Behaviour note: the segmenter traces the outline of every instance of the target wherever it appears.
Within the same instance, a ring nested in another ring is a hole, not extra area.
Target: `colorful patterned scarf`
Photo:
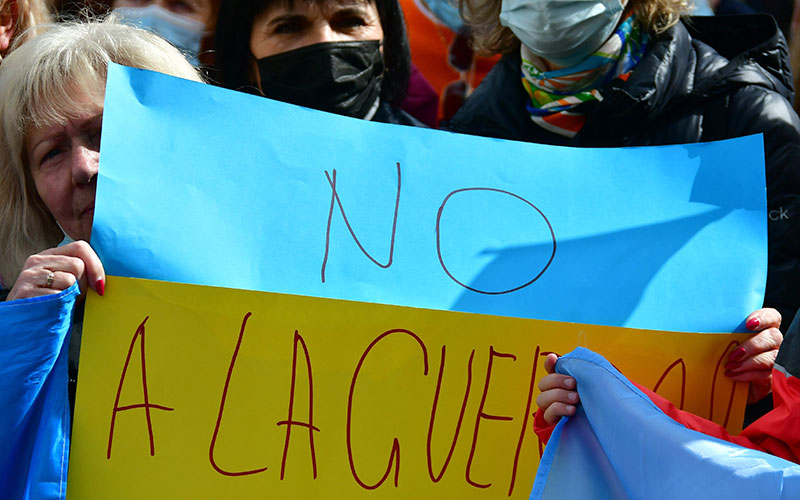
[[[575,107],[585,102],[603,100],[602,96],[598,90],[615,78],[626,80],[639,62],[647,49],[648,37],[634,20],[636,16],[632,15],[625,19],[613,35],[595,52],[585,60],[576,66],[543,72],[537,68],[545,66],[541,58],[535,55],[525,46],[521,45],[522,65],[522,83],[531,99],[527,107],[533,121],[547,130],[570,138],[575,136],[585,123],[586,117]]]

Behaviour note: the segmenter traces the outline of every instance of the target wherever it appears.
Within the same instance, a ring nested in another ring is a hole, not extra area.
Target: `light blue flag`
[[[602,357],[584,348],[578,348],[558,360],[556,370],[576,378],[581,401],[575,416],[561,420],[554,430],[543,455],[530,498],[534,500],[578,499],[585,500],[611,500],[636,499],[659,500],[691,499],[695,500],[744,499],[795,500],[800,498],[800,466],[769,454],[741,447],[686,428],[666,415],[644,394],[626,379]]]
[[[110,64],[105,106],[98,186],[92,244],[111,275],[434,309],[661,330],[730,331],[742,327],[742,320],[762,304],[766,273],[766,195],[762,137],[754,136],[721,142],[642,148],[570,148],[514,142],[353,119],[149,72]]]
[[[67,360],[72,313],[76,298],[81,293],[75,284],[68,289],[57,294],[0,303],[0,499],[19,500],[52,500],[65,498],[69,444],[69,412],[67,390],[68,375]]]

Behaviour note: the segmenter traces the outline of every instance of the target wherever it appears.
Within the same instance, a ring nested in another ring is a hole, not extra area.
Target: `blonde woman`
[[[93,214],[106,77],[109,62],[162,72],[196,81],[201,80],[196,70],[174,46],[150,32],[111,21],[41,26],[36,29],[36,35],[14,49],[0,67],[0,272],[9,290],[7,300],[0,305],[0,419],[0,498],[60,498],[65,488],[69,427],[68,395],[73,396],[79,349],[81,309],[71,310],[78,292],[73,285],[77,282],[83,291],[89,285],[102,294],[104,286],[103,267],[89,244]]]

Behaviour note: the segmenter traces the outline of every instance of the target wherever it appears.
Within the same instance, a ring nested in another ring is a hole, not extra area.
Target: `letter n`
[[[111,459],[111,453],[116,416],[118,412],[144,408],[149,438],[150,451],[150,455],[154,456],[155,452],[153,431],[150,408],[166,411],[172,411],[175,409],[150,403],[147,384],[145,350],[145,324],[149,317],[148,315],[138,327],[131,341],[121,375],[112,412],[107,451],[107,459]],[[143,395],[143,403],[124,406],[119,406],[120,397],[131,358],[137,339],[139,340],[140,352],[141,380]]]
[[[356,235],[349,221],[336,188],[336,171],[334,168],[331,175],[327,170],[325,173],[332,190],[331,202],[327,222],[324,256],[321,269],[321,279],[324,284],[325,280],[325,275],[330,245],[331,224],[335,205],[337,205],[348,230],[361,252],[376,265],[384,269],[390,267],[392,263],[396,229],[398,215],[401,185],[401,172],[400,163],[396,163],[397,173],[397,188],[395,205],[391,235],[390,246],[388,258],[385,264],[380,263],[367,252]]]

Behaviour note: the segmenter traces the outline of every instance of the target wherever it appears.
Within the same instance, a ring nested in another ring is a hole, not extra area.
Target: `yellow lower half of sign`
[[[746,387],[724,378],[723,360],[744,335],[659,332],[440,311],[111,277],[104,297],[91,296],[86,305],[67,497],[72,500],[166,498],[218,499],[339,497],[356,498],[528,498],[542,448],[532,428],[538,380],[545,375],[543,360],[547,352],[565,353],[580,345],[604,355],[629,378],[661,394],[683,408],[725,424],[733,433],[741,423]]]

